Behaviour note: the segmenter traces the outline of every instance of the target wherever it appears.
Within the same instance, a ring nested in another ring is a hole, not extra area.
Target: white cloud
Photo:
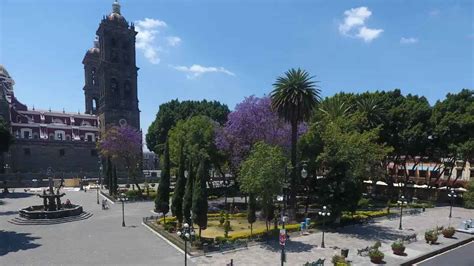
[[[167,28],[166,22],[156,19],[148,18],[144,18],[146,19],[135,21],[135,29],[138,33],[136,36],[136,48],[141,50],[148,61],[153,64],[157,64],[160,63],[160,56],[159,52],[163,51],[162,47],[164,40],[158,39],[160,33],[159,29],[163,29]],[[170,46],[177,46],[181,41],[180,37],[174,36],[166,38],[166,43]],[[168,40],[173,37],[172,41]]]
[[[136,26],[139,26],[140,28],[147,29],[153,29],[159,27],[167,27],[167,26],[166,22],[155,19],[145,18],[144,20],[140,20],[136,22]]]
[[[194,64],[189,67],[185,66],[173,66],[173,68],[179,71],[187,73],[187,78],[192,79],[200,76],[207,73],[224,73],[231,76],[235,76],[236,75],[232,72],[222,67],[207,67],[195,64]]]
[[[170,36],[166,38],[168,45],[174,47],[174,46],[178,46],[181,42],[181,38],[180,38],[176,36]]]
[[[366,25],[366,20],[373,14],[367,7],[361,6],[363,7],[354,8],[344,11],[344,22],[339,24],[339,32],[346,36],[363,39],[366,42],[370,42],[380,36],[384,29],[380,29],[368,28]]]
[[[356,36],[362,39],[366,42],[370,42],[378,37],[383,31],[382,29],[371,29],[364,26],[365,27],[360,28],[359,32]]]
[[[403,44],[413,44],[418,42],[418,39],[413,37],[406,37],[408,38],[403,37],[400,39],[400,43]]]

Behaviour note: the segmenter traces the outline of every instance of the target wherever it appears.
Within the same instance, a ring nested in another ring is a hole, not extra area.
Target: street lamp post
[[[457,196],[456,192],[455,192],[453,188],[452,190],[451,188],[450,193],[448,193],[448,197],[450,198],[450,207],[449,218],[453,217],[452,216],[452,212],[453,202],[454,200]]]
[[[187,223],[185,223],[181,229],[177,231],[178,236],[184,239],[185,245],[184,252],[185,250],[185,261],[184,265],[187,266],[187,241],[192,239],[194,237],[195,233],[193,228]]]
[[[403,211],[403,207],[407,205],[407,202],[404,196],[401,196],[399,200],[398,199],[397,204],[400,208],[400,215],[399,230],[402,230],[402,221]]]
[[[329,211],[326,206],[323,206],[323,207],[322,211],[319,211],[318,215],[322,216],[323,223],[322,238],[321,247],[324,248],[325,248],[324,239],[325,230],[324,232],[325,226],[325,217],[327,216],[329,217],[331,215]]]
[[[101,204],[99,202],[99,181],[96,181],[96,185],[97,197],[97,204]]]
[[[307,190],[305,209],[305,218],[308,218],[308,213],[309,195],[309,186],[307,185],[307,181],[308,173],[306,169],[305,170],[306,164],[305,162],[302,167],[301,174],[302,177],[305,183],[305,187]]]
[[[124,202],[127,201],[126,195],[123,193],[121,193],[119,199],[122,203],[122,227],[125,227],[124,212]]]

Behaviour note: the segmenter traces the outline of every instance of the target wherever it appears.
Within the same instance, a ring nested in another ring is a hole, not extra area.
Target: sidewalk
[[[340,253],[340,248],[349,248],[348,260],[354,265],[371,265],[369,257],[357,256],[357,250],[373,245],[378,239],[382,244],[381,251],[385,253],[385,259],[386,265],[398,265],[421,255],[471,237],[472,235],[456,233],[453,239],[447,239],[440,235],[438,240],[439,244],[431,246],[425,243],[424,234],[425,230],[441,226],[447,227],[450,223],[456,229],[462,221],[474,217],[474,210],[459,208],[453,208],[453,217],[448,221],[449,207],[440,207],[432,209],[427,209],[426,212],[415,215],[403,215],[403,230],[398,230],[399,222],[399,217],[376,220],[372,223],[364,225],[354,225],[341,228],[336,231],[325,233],[325,248],[320,248],[322,233],[320,232],[305,236],[293,237],[286,247],[287,265],[302,265],[308,261],[315,261],[320,258],[326,258],[326,265],[330,265],[332,256]],[[280,265],[280,247],[276,241],[272,243],[251,246],[247,249],[224,254],[220,253],[192,258],[197,265],[226,265],[232,258],[235,265]],[[391,250],[391,243],[399,238],[417,232],[418,241],[407,244],[405,252],[408,256],[396,256]]]

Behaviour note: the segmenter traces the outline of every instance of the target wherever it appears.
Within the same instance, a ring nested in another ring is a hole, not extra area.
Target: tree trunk
[[[290,182],[291,189],[290,190],[290,201],[289,203],[291,212],[289,213],[290,219],[294,219],[296,215],[296,170],[297,172],[296,165],[296,160],[297,130],[297,121],[295,116],[292,120],[291,125],[292,129],[291,130],[291,164],[292,168]]]
[[[166,213],[163,213],[163,223],[166,224]]]
[[[250,238],[252,238],[253,232],[253,223],[250,224],[251,233]]]

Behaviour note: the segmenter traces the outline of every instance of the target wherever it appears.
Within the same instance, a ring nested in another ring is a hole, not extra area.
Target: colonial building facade
[[[42,110],[28,107],[17,99],[14,94],[14,80],[3,66],[0,66],[0,116],[8,123],[15,140],[10,149],[9,153],[4,154],[5,161],[3,167],[7,175],[13,176],[17,179],[37,178],[44,174],[50,166],[54,171],[55,175],[66,177],[88,176],[97,177],[99,173],[100,160],[96,146],[101,134],[109,126],[129,125],[140,130],[137,88],[137,70],[135,56],[135,37],[137,33],[133,24],[129,24],[122,15],[119,3],[115,2],[112,7],[112,12],[103,18],[96,32],[96,39],[93,47],[87,51],[82,62],[84,66],[85,84],[83,88],[85,99],[85,113],[73,113],[62,111]]]

